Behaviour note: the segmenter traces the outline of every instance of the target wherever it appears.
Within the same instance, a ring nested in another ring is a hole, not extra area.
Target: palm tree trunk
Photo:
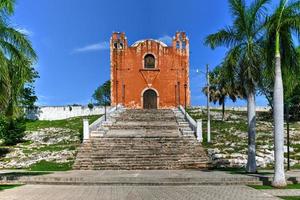
[[[256,114],[255,95],[253,91],[247,95],[247,106],[248,130],[248,157],[246,169],[246,172],[251,173],[257,173],[256,156]]]
[[[273,116],[274,114],[274,141],[275,147],[274,145],[275,166],[275,173],[274,178],[272,184],[275,187],[284,187],[287,185],[286,182],[284,168],[284,105],[283,90],[283,86],[281,68],[281,60],[279,48],[279,34],[277,34],[276,43],[277,49],[276,47],[275,68],[275,78],[274,91],[274,95],[273,99],[274,103],[273,105],[274,109]]]
[[[225,117],[225,99],[222,103],[222,121],[224,121]]]

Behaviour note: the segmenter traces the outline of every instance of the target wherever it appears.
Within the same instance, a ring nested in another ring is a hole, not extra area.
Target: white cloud
[[[157,39],[167,44],[168,45],[172,44],[173,37],[172,39],[172,37],[168,35],[165,35]]]
[[[99,43],[98,43],[87,45],[86,46],[77,48],[72,51],[74,53],[81,53],[94,51],[107,50],[109,49],[109,43],[107,42],[101,42]]]
[[[32,31],[25,28],[17,28],[17,32],[18,31],[28,36],[32,36],[33,34],[33,32]]]

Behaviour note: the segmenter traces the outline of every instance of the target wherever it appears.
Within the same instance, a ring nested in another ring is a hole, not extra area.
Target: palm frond
[[[15,0],[0,0],[0,10],[1,10],[7,13],[8,14],[13,14],[14,10]]]
[[[230,47],[235,46],[235,45],[240,39],[235,31],[232,27],[227,27],[223,29],[214,34],[212,34],[206,37],[205,44],[209,46],[213,49],[219,46],[223,46]]]
[[[250,6],[250,11],[251,17],[252,19],[259,18],[259,19],[264,18],[267,16],[267,9],[266,5],[270,3],[272,1],[268,0],[256,0],[252,2]]]
[[[0,27],[0,35],[5,42],[9,43],[19,50],[20,52],[33,60],[37,60],[37,56],[34,50],[33,49],[31,44],[26,36],[22,33],[18,31],[11,27],[1,26]]]

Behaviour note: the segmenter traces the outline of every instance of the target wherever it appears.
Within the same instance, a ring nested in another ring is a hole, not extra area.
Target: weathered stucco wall
[[[99,115],[104,114],[104,107],[96,106],[95,107],[91,109],[86,106],[50,106],[46,107],[38,107],[38,108],[34,110],[26,111],[26,117],[27,119],[38,120],[56,120],[65,119],[73,117],[85,116],[94,115]],[[107,106],[107,110],[111,109]]]
[[[168,108],[175,107],[179,105],[185,105],[185,99],[187,105],[190,105],[189,67],[189,40],[184,32],[177,32],[174,37],[172,45],[169,46],[159,41],[151,39],[143,40],[137,42],[130,46],[128,45],[126,37],[124,33],[113,33],[110,44],[111,70],[111,95],[112,105],[121,104],[129,108],[143,108],[143,97],[146,91],[149,90],[155,91],[157,98],[157,102],[156,104],[158,108]],[[151,68],[145,68],[145,57],[148,55],[152,55],[155,59],[155,67]]]

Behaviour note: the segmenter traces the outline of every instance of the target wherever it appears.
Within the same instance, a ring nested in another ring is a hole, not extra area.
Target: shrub
[[[81,143],[83,142],[83,126],[81,126],[78,130],[79,134],[79,138]]]
[[[25,121],[23,118],[13,119],[9,119],[2,116],[1,118],[0,116],[0,136],[2,140],[3,138],[5,146],[6,145],[14,145],[18,143],[23,141],[23,137],[25,136],[25,129],[26,131]]]
[[[93,109],[94,107],[95,106],[91,103],[89,103],[88,106],[89,109]]]

